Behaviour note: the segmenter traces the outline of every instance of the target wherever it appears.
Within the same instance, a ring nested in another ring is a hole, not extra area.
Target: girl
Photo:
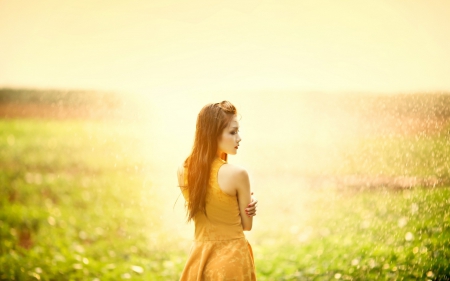
[[[239,135],[239,125],[236,108],[227,100],[220,103],[210,104],[203,107],[198,115],[196,128],[195,139],[192,151],[178,171],[178,181],[186,202],[187,212],[187,221],[195,221],[195,239],[180,280],[212,280],[216,281],[225,280],[256,280],[255,269],[252,249],[243,232],[251,230],[257,200],[252,201],[249,179],[246,169],[227,163],[227,154],[236,155],[241,139]]]

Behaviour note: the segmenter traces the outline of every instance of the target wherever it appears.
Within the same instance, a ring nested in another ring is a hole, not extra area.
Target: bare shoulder
[[[246,169],[240,166],[228,163],[223,165],[222,166],[219,172],[224,176],[234,180],[244,180],[248,179],[248,173]]]
[[[227,163],[220,167],[218,174],[218,179],[219,187],[226,193],[231,196],[234,196],[240,193],[241,190],[246,189],[249,185],[249,181],[247,171],[242,167]]]

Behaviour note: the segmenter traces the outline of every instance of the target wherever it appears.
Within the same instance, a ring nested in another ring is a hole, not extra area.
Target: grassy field
[[[165,216],[176,199],[173,192],[161,193],[156,166],[147,153],[136,148],[145,146],[146,139],[142,137],[142,128],[130,123],[71,120],[2,119],[0,126],[0,280],[177,280],[187,257],[190,240],[182,237],[169,222],[171,216]],[[404,188],[390,188],[382,185],[375,188],[337,186],[326,181],[315,187],[299,184],[305,180],[293,171],[269,173],[263,169],[254,171],[253,176],[259,188],[258,197],[261,203],[253,231],[247,235],[254,251],[258,280],[450,280],[450,208],[448,127],[440,132],[425,136],[374,136],[346,142],[329,162],[339,161],[340,165],[318,167],[307,175],[327,174],[337,176],[394,177],[398,176],[437,179],[435,186]],[[283,192],[274,187],[284,185]]]

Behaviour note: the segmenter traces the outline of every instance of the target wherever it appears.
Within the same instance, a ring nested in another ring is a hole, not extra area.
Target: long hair
[[[196,126],[195,138],[192,150],[190,154],[186,159],[183,166],[187,168],[187,186],[189,195],[189,199],[187,203],[187,222],[191,221],[199,211],[206,214],[206,193],[209,182],[211,167],[212,163],[217,156],[218,148],[218,141],[224,129],[228,126],[232,119],[237,113],[236,107],[227,101],[223,101],[219,103],[208,104],[202,108],[198,115]],[[227,153],[220,156],[223,160],[227,161]]]

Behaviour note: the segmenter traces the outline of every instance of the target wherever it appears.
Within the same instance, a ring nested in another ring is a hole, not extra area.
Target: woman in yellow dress
[[[228,163],[227,158],[228,154],[236,155],[241,139],[239,135],[239,125],[236,108],[228,101],[205,105],[198,115],[196,129],[194,145],[190,154],[178,170],[178,181],[184,197],[186,201],[187,221],[195,221],[195,239],[180,279],[181,281],[206,280],[218,281],[223,280],[256,280],[255,268],[252,249],[243,232],[251,230],[257,200],[252,200],[248,174],[245,169]]]

